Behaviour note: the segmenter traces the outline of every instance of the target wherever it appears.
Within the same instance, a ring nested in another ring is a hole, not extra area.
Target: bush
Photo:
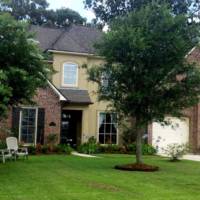
[[[143,144],[142,147],[142,151],[143,155],[152,155],[156,154],[157,151],[156,150],[152,145],[147,144]],[[136,154],[136,144],[129,144],[131,145],[127,145],[127,152],[134,154]]]
[[[48,145],[44,145],[42,146],[41,147],[41,153],[46,154],[49,152],[49,146]]]
[[[31,155],[35,155],[36,153],[36,147],[34,146],[29,146],[28,149],[28,153]]]
[[[77,150],[79,153],[90,154],[95,154],[99,152],[99,146],[96,142],[96,139],[93,137],[92,137],[88,139],[88,142],[84,143],[77,148]]]
[[[52,152],[54,152],[54,147],[56,143],[58,138],[57,134],[52,133],[48,135],[47,138],[47,142],[49,147],[49,151]]]
[[[102,153],[113,153],[111,154],[120,153],[126,153],[124,150],[124,148],[117,145],[114,145],[110,144],[108,145],[100,145],[99,148],[99,152]]]
[[[170,161],[177,161],[184,155],[188,152],[189,152],[189,145],[187,144],[179,144],[176,143],[168,145],[166,149],[163,149],[165,154],[170,157]]]
[[[7,147],[6,142],[0,140],[0,149],[6,149]]]
[[[55,151],[58,153],[66,153],[64,154],[70,155],[73,150],[74,149],[70,147],[72,146],[65,144],[60,144],[55,147]]]

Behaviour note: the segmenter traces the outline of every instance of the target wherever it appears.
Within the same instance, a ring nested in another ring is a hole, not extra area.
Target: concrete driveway
[[[187,155],[183,156],[183,159],[188,160],[196,161],[200,161],[200,155],[194,155],[190,154],[192,155]]]

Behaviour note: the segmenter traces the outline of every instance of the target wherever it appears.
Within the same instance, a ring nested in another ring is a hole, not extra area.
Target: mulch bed
[[[119,165],[115,166],[115,169],[127,171],[137,171],[150,172],[154,172],[159,170],[159,167],[155,166],[148,165],[144,164],[138,164],[132,163],[134,164]]]

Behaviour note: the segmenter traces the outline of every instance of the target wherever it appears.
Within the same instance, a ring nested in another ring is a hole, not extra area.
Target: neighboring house
[[[95,55],[93,44],[101,38],[102,34],[98,29],[81,26],[72,25],[71,27],[64,29],[59,29],[47,28],[36,26],[31,26],[30,31],[36,33],[36,38],[39,42],[41,49],[45,52],[50,52],[53,57],[52,61],[47,62],[52,63],[53,67],[56,72],[53,76],[51,81],[48,81],[48,87],[38,89],[37,94],[34,98],[36,105],[26,105],[12,108],[8,118],[5,123],[7,127],[12,129],[18,135],[19,141],[25,144],[29,144],[46,143],[49,134],[56,134],[58,137],[58,143],[70,143],[73,147],[87,141],[90,137],[94,136],[100,144],[119,144],[119,135],[117,127],[116,114],[108,112],[106,102],[98,102],[96,93],[97,89],[97,85],[87,80],[87,69],[82,66],[86,64],[89,67],[100,64],[104,62],[102,58]]]
[[[174,143],[181,144],[186,144],[186,143],[190,145],[191,149],[194,153],[200,153],[200,102],[199,104],[191,108],[187,109],[183,111],[184,117],[180,119],[173,117],[167,116],[166,118],[173,123],[169,126],[162,126],[162,125],[158,123],[154,123],[150,125],[149,124],[148,132],[149,136],[148,139],[150,144],[151,144],[158,149],[158,153],[162,154],[164,153],[163,149],[166,149],[167,145],[170,144]],[[194,62],[200,65],[200,49],[198,48],[193,48],[189,53],[187,58],[190,62]]]
[[[82,66],[86,64],[89,68],[90,67],[104,63],[103,59],[95,55],[93,44],[101,38],[102,33],[94,28],[89,28],[82,26],[73,25],[65,29],[59,29],[47,28],[36,26],[31,26],[30,30],[36,33],[36,38],[39,42],[41,49],[45,52],[49,52],[53,55],[53,60],[48,60],[56,71],[51,80],[48,81],[48,87],[38,89],[37,94],[34,98],[36,105],[28,105],[17,107],[13,107],[9,113],[7,118],[4,123],[5,127],[12,128],[18,137],[20,142],[28,144],[46,143],[48,135],[55,134],[58,136],[58,143],[70,143],[73,147],[87,141],[90,137],[94,136],[100,144],[122,144],[121,134],[118,130],[117,125],[116,114],[108,111],[106,102],[98,102],[96,91],[97,91],[97,85],[87,80],[87,69]],[[185,120],[180,120],[176,118],[169,117],[174,124],[174,128],[168,127],[162,127],[159,123],[154,123],[148,127],[148,139],[149,143],[154,145],[161,153],[163,147],[170,143],[189,143],[193,148],[194,153],[200,151],[200,104],[184,111],[185,116]],[[190,52],[189,59],[200,63],[200,50],[197,47]]]

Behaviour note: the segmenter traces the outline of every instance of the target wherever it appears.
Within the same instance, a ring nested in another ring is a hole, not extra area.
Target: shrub
[[[173,143],[175,144],[171,144],[166,147],[166,149],[163,149],[165,154],[170,157],[170,161],[177,161],[184,155],[188,152],[189,152],[189,145],[187,144],[181,144]]]
[[[0,149],[6,149],[7,147],[6,142],[0,140]]]
[[[157,151],[156,150],[152,145],[147,144],[143,144],[142,147],[142,151],[143,155],[152,155],[156,154]],[[136,154],[136,144],[129,144],[131,145],[127,145],[127,152],[134,154]]]
[[[36,147],[34,146],[29,146],[28,149],[28,153],[31,155],[35,155],[36,153]]]
[[[49,148],[48,145],[44,145],[42,146],[41,147],[41,153],[46,154],[49,152]]]
[[[96,139],[93,137],[92,137],[88,139],[88,142],[81,144],[77,149],[78,152],[80,153],[89,154],[93,154],[98,153],[99,149],[99,145],[96,143]]]
[[[57,140],[57,134],[52,133],[48,135],[47,138],[47,143],[50,144],[55,144]]]
[[[58,138],[57,135],[57,134],[52,133],[48,135],[47,138],[47,142],[49,146],[49,151],[52,152],[54,151],[54,147],[56,143]]]
[[[71,148],[71,146],[67,144],[60,144],[55,147],[55,151],[58,153],[64,153],[68,155],[70,155],[73,150],[73,148]]]

